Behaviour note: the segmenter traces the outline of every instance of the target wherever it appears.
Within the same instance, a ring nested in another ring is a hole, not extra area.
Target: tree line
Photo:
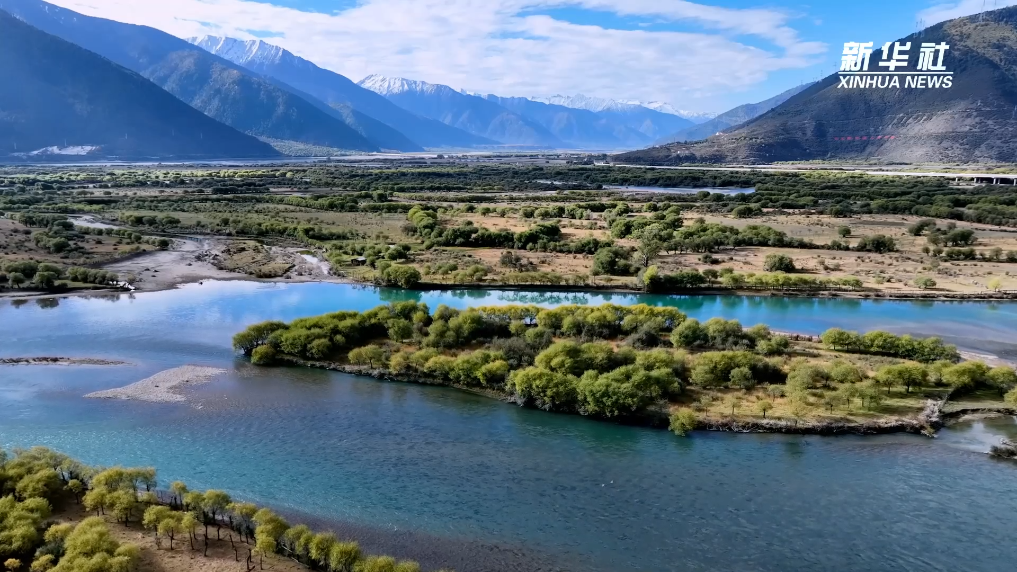
[[[194,491],[178,480],[160,491],[155,468],[89,467],[59,453],[39,447],[26,450],[15,450],[11,456],[0,449],[0,560],[8,572],[137,572],[141,552],[138,546],[114,541],[104,518],[111,517],[118,523],[137,523],[153,534],[158,548],[167,550],[186,549],[206,554],[215,528],[214,541],[229,541],[236,559],[249,570],[264,569],[264,558],[277,553],[294,558],[314,570],[325,572],[420,572],[420,565],[413,561],[365,554],[356,542],[340,540],[332,532],[316,532],[303,525],[292,525],[268,508],[236,500],[222,490]],[[53,510],[72,501],[97,514],[76,524],[56,524],[48,520]]]

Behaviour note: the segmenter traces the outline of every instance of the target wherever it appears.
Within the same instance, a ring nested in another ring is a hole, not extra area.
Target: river
[[[110,297],[0,302],[0,357],[54,355],[125,360],[126,366],[19,366],[0,368],[0,442],[4,447],[46,444],[92,463],[157,466],[163,484],[180,478],[195,487],[219,487],[241,497],[296,513],[362,539],[369,548],[418,557],[431,569],[448,564],[461,572],[561,570],[587,571],[1010,570],[1017,552],[1010,540],[1017,527],[1016,465],[989,459],[983,452],[998,435],[1017,433],[1012,419],[958,426],[934,440],[906,435],[833,438],[699,433],[682,440],[669,433],[523,409],[451,389],[379,382],[332,372],[291,368],[254,368],[232,354],[228,339],[247,324],[266,319],[289,319],[341,309],[366,309],[383,302],[411,299],[457,306],[504,303],[668,303],[702,319],[716,315],[814,334],[830,326],[948,335],[950,340],[983,353],[1017,356],[1017,304],[617,295],[475,291],[419,293],[342,285],[207,282],[170,291]],[[191,363],[228,368],[222,380],[194,389],[188,404],[152,404],[81,399],[85,393],[125,385],[170,367]]]

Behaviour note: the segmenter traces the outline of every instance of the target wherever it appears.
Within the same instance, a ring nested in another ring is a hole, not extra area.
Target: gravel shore
[[[132,384],[123,387],[95,392],[85,395],[86,398],[117,399],[123,399],[156,402],[181,402],[187,399],[175,390],[179,387],[188,384],[195,385],[209,382],[218,375],[225,373],[225,369],[211,367],[187,365],[162,371],[152,376]]]

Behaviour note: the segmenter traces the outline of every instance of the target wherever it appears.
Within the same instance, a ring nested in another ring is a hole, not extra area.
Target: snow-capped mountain
[[[245,41],[226,37],[206,36],[199,38],[190,38],[190,42],[207,51],[242,67],[285,84],[284,88],[300,90],[300,96],[320,105],[383,149],[414,151],[423,148],[468,147],[495,143],[406,111],[382,96],[359,86],[344,76],[323,68],[280,47],[258,40]]]
[[[447,86],[402,78],[371,75],[358,82],[359,86],[379,94],[408,111],[436,120],[478,136],[497,141],[507,145],[562,148],[567,145],[538,122],[506,108],[496,102],[451,88]]]
[[[674,107],[669,103],[656,101],[650,102],[644,102],[636,100],[619,100],[623,103],[645,107],[657,111],[684,118],[696,123],[703,123],[717,116],[717,112],[700,112],[678,109]]]
[[[233,38],[205,35],[207,36],[187,38],[187,41],[212,53],[239,65],[247,67],[253,67],[259,65],[277,65],[287,56],[296,60],[304,61],[280,47],[269,44],[261,40],[251,40],[245,41]]]
[[[363,88],[368,89],[386,97],[399,94],[408,93],[435,94],[446,92],[453,92],[465,95],[473,95],[463,92],[459,92],[448,86],[403,78],[395,77],[389,77],[377,74],[372,74],[362,79],[358,84]]]
[[[559,95],[561,94],[547,97],[532,97],[531,100],[543,103],[597,112],[604,111],[622,111],[636,106],[632,104],[624,103],[616,100],[596,97],[592,97],[581,94],[571,96]]]
[[[658,101],[646,102],[639,100],[619,100],[587,96],[582,94],[578,94],[573,96],[557,95],[546,97],[530,97],[533,101],[598,112],[606,111],[613,112],[631,112],[639,108],[643,108],[691,120],[694,123],[701,123],[713,118],[718,114],[710,112],[696,112],[677,109],[670,103]]]

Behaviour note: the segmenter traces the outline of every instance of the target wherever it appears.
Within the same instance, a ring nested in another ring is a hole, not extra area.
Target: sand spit
[[[0,358],[0,365],[91,365],[104,366],[125,365],[127,362],[112,360],[89,358],[46,357],[15,357],[11,358]]]
[[[210,381],[218,375],[225,373],[225,369],[211,367],[187,365],[162,371],[152,376],[132,384],[123,387],[95,392],[85,395],[86,398],[117,399],[123,399],[156,402],[181,402],[187,399],[175,390],[181,386],[202,384]]]

